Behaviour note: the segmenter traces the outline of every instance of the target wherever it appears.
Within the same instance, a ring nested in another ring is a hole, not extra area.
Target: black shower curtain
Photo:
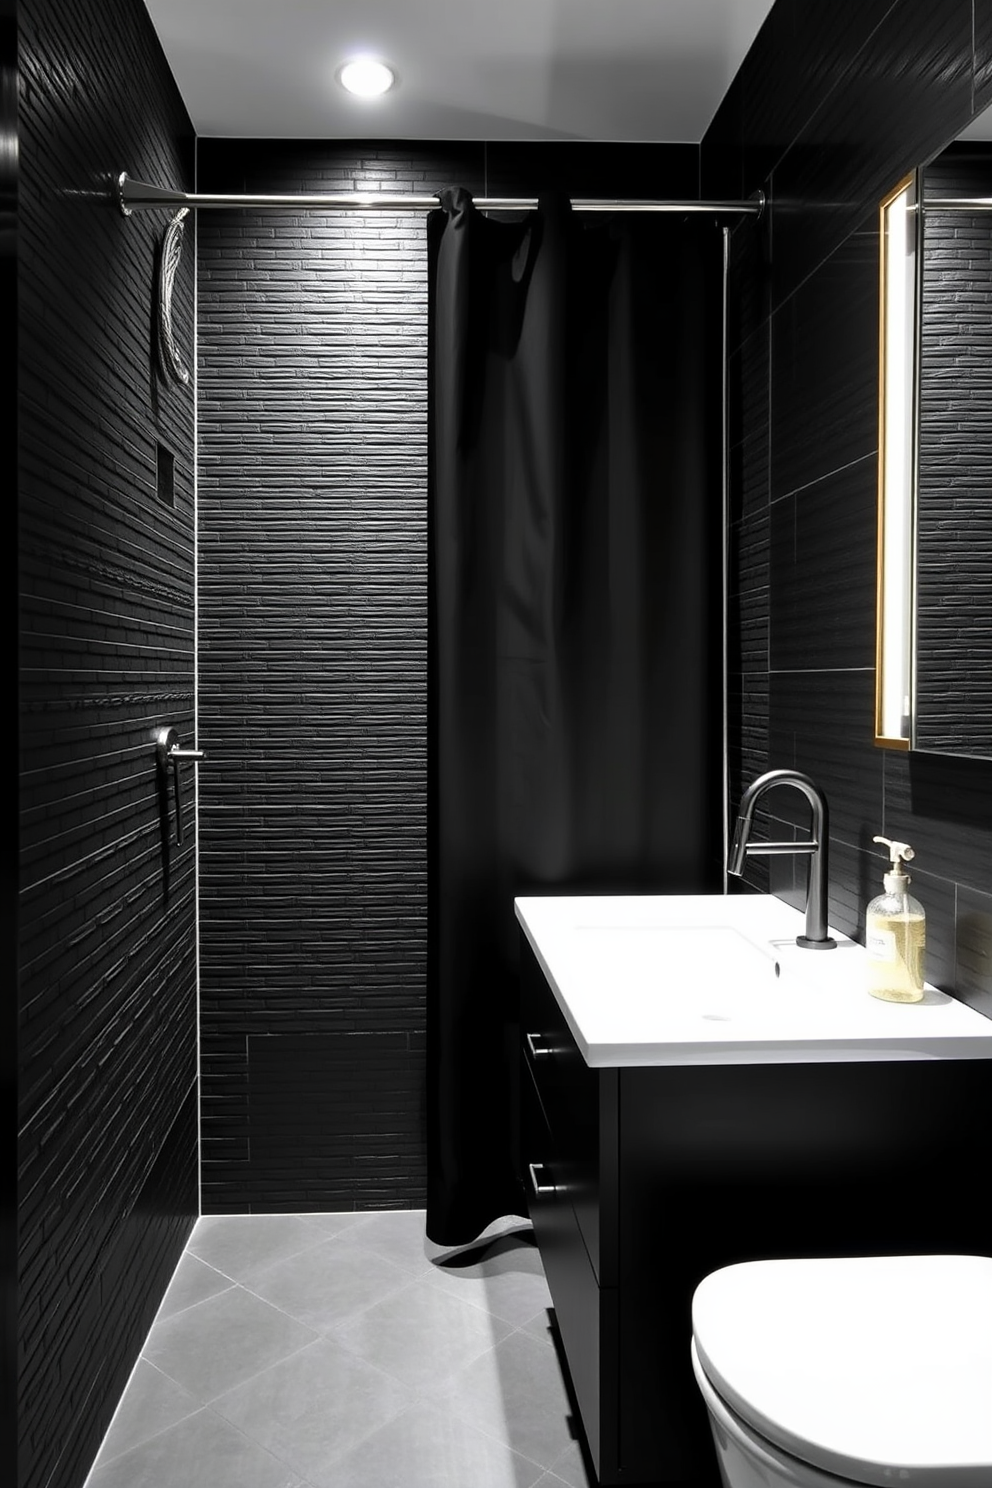
[[[431,479],[430,486],[430,888],[428,1024],[428,1235],[442,1245],[468,1242],[499,1215],[527,1213],[517,1154],[518,1021],[516,895],[531,893],[710,891],[722,883],[722,637],[721,480],[722,234],[711,219],[580,216],[554,200],[517,223],[484,218],[457,188],[428,219],[430,270]]]

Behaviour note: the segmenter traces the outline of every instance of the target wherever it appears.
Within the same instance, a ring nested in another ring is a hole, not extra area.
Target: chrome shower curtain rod
[[[437,196],[368,194],[222,195],[190,193],[160,187],[132,179],[124,171],[117,179],[117,199],[123,215],[131,215],[134,211],[158,208],[236,208],[309,210],[406,211],[428,212],[440,208]],[[579,211],[714,213],[760,217],[765,201],[764,194],[759,192],[752,201],[649,200],[613,199],[572,199],[572,208]],[[536,210],[538,198],[499,198],[473,197],[475,208],[485,211],[515,211]]]
[[[983,198],[934,198],[924,199],[922,203],[924,211],[932,210],[937,211],[983,212],[992,211],[992,198],[987,197]]]

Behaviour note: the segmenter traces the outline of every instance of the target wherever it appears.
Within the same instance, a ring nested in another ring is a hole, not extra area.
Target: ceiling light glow
[[[338,80],[346,90],[359,97],[370,98],[380,96],[391,88],[395,81],[395,73],[385,64],[372,58],[362,57],[353,60],[343,65],[338,74]]]

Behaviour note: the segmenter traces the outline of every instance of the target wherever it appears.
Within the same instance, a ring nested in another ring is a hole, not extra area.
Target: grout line
[[[845,463],[822,473],[811,480],[773,497],[769,490],[769,507],[779,503],[822,484],[826,481],[867,461],[876,459],[878,454],[877,446],[872,450]]]

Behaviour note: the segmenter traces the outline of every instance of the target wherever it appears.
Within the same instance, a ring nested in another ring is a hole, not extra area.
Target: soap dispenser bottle
[[[918,1002],[924,997],[925,912],[919,902],[908,893],[909,878],[902,864],[914,857],[914,850],[906,843],[875,836],[872,840],[886,845],[890,853],[891,867],[884,877],[885,892],[869,902],[866,913],[866,948],[868,956],[868,990],[874,997],[894,1002]]]

